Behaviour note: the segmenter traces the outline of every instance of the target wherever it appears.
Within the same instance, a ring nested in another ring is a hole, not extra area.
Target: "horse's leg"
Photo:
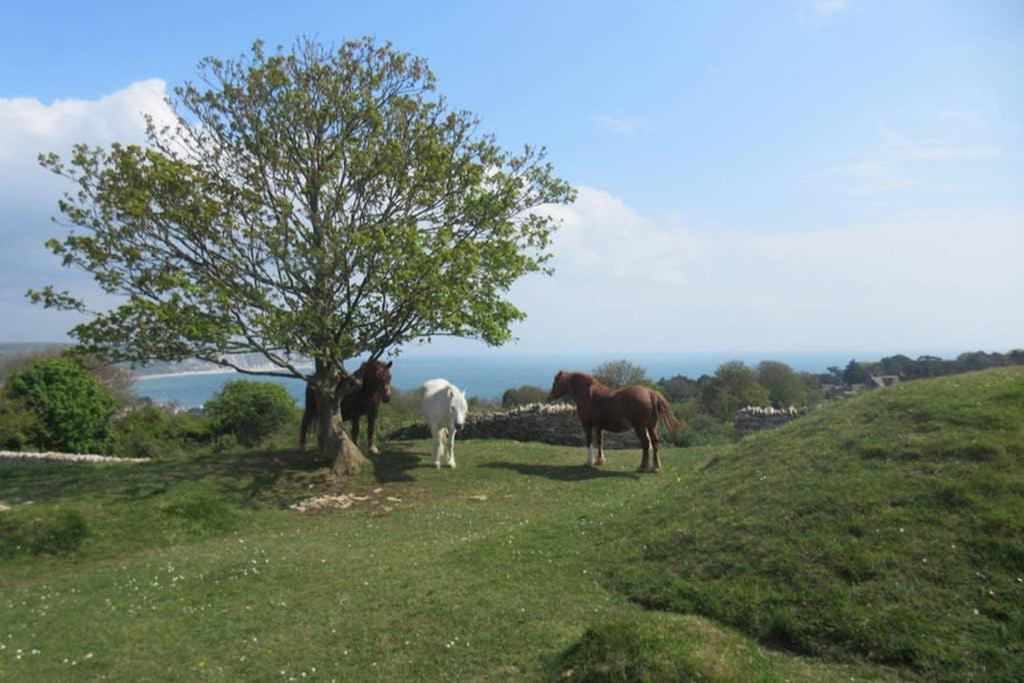
[[[454,445],[456,433],[454,426],[450,426],[448,429],[447,450],[446,466],[451,467],[453,470],[456,466],[454,452]]]
[[[658,432],[657,423],[653,427],[648,428],[650,441],[652,449],[652,472],[659,472],[661,468],[659,453],[659,442],[660,438]]]
[[[436,468],[440,468],[440,458],[442,446],[441,433],[441,428],[431,423],[431,430],[433,439],[432,452],[433,463]]]
[[[367,437],[368,453],[375,455],[379,455],[380,452],[374,441],[375,431],[375,423],[377,416],[377,412],[376,408],[371,408],[367,414]]]
[[[604,430],[596,427],[597,435],[598,455],[595,464],[599,466],[604,465],[606,461],[604,453],[604,437],[605,433]]]
[[[360,418],[360,414],[358,411],[354,411],[350,422],[352,439],[353,443],[358,447],[358,441],[360,429],[359,422]]]
[[[642,449],[642,461],[637,471],[643,473],[651,471],[649,463],[649,453],[650,443],[648,431],[645,426],[643,425],[635,427],[635,431],[641,443]]]
[[[584,427],[586,435],[587,455],[584,465],[587,467],[592,467],[594,463],[593,452],[593,425],[589,424],[585,424]]]

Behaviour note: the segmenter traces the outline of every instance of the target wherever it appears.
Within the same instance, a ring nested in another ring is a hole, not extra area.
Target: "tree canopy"
[[[286,372],[303,377],[289,359],[296,356],[339,361],[364,353],[376,354],[408,340],[441,334],[474,337],[496,345],[510,338],[509,325],[525,315],[502,297],[517,277],[544,268],[553,218],[532,210],[544,204],[572,201],[570,185],[554,177],[543,150],[527,146],[520,155],[501,150],[492,136],[478,134],[478,120],[466,110],[449,110],[425,61],[367,38],[332,50],[305,38],[289,52],[267,53],[259,41],[239,60],[204,59],[199,64],[200,81],[175,88],[176,125],[160,127],[150,118],[146,147],[113,144],[107,149],[77,146],[67,163],[52,153],[41,157],[42,165],[76,183],[78,192],[64,196],[59,209],[79,232],[47,244],[65,263],[91,271],[104,291],[123,297],[123,303],[72,330],[78,341],[129,361],[195,357],[229,365],[232,353],[257,352]],[[43,304],[83,310],[85,302],[49,287],[31,295]]]
[[[471,112],[448,107],[425,60],[367,38],[332,48],[301,38],[291,49],[268,52],[260,41],[236,61],[209,57],[199,62],[199,80],[174,88],[175,124],[164,126],[149,118],[146,145],[76,146],[68,161],[50,153],[39,158],[44,167],[73,181],[76,191],[65,194],[58,207],[73,229],[64,240],[50,239],[48,246],[65,264],[91,271],[100,287],[121,302],[73,328],[72,335],[86,348],[126,362],[195,357],[239,369],[232,354],[259,352],[274,366],[272,373],[305,378],[325,397],[345,374],[342,363],[361,354],[376,357],[408,341],[442,335],[476,338],[494,346],[510,339],[510,325],[526,316],[504,297],[516,278],[547,269],[549,238],[557,222],[542,206],[573,201],[574,190],[554,175],[543,148],[527,146],[517,154],[502,149]],[[86,311],[86,303],[76,295],[49,286],[28,295],[46,306]],[[314,359],[315,370],[305,372],[295,359]]]
[[[646,369],[625,359],[605,361],[593,369],[591,374],[600,382],[606,386],[613,388],[618,388],[646,381]]]

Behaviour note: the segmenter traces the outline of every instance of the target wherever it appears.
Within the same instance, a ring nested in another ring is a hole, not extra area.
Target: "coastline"
[[[242,376],[247,376],[246,374],[231,368],[217,368],[206,370],[193,370],[177,372],[146,374],[134,376],[134,381],[143,381],[153,379],[162,379],[175,377],[196,376],[235,374]],[[278,375],[281,377],[287,379],[293,378],[289,375]],[[254,372],[262,372],[264,369],[253,369]],[[273,368],[269,367],[265,369],[269,371]],[[268,378],[271,375],[261,375]]]

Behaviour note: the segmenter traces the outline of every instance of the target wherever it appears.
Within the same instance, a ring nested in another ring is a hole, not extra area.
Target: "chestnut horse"
[[[385,363],[373,359],[364,363],[354,376],[362,381],[360,389],[346,396],[340,403],[340,409],[343,420],[350,420],[352,440],[358,444],[359,428],[359,420],[362,415],[367,415],[367,435],[368,451],[372,454],[380,454],[374,442],[375,425],[380,402],[389,403],[391,396],[391,371],[392,361]],[[300,449],[304,449],[309,427],[317,417],[317,410],[315,396],[312,387],[307,386],[305,394],[305,405],[300,428],[299,441]],[[344,380],[338,388],[342,387]]]
[[[659,392],[644,386],[632,385],[616,390],[608,388],[589,375],[579,372],[558,371],[547,400],[554,400],[569,394],[574,399],[579,417],[586,434],[587,452],[586,466],[605,464],[604,447],[604,431],[622,432],[632,428],[640,439],[643,455],[637,472],[656,472],[660,470],[658,422],[662,422],[670,431],[675,432],[678,427],[678,421],[665,397]],[[598,455],[596,462],[593,457],[593,432],[597,429]],[[653,460],[649,464],[649,451],[653,451]]]

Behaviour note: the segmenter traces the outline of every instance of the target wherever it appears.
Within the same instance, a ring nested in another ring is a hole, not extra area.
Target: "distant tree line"
[[[1007,353],[967,352],[950,361],[927,355],[912,359],[904,355],[896,355],[868,363],[851,360],[845,369],[834,365],[824,373],[801,372],[780,361],[764,360],[753,367],[739,360],[725,362],[712,373],[693,378],[680,374],[653,380],[647,376],[647,369],[623,358],[599,364],[590,373],[604,385],[615,388],[631,384],[643,384],[658,389],[672,402],[684,428],[674,437],[678,445],[711,445],[731,438],[732,420],[738,410],[749,405],[780,408],[813,406],[824,399],[826,385],[854,385],[867,383],[872,375],[898,375],[904,381],[1024,363],[1024,350],[1015,350]],[[548,391],[541,387],[526,385],[507,390],[502,397],[502,407],[509,408],[545,400]]]
[[[924,378],[944,376],[982,370],[989,368],[1024,364],[1024,349],[1016,349],[1005,353],[977,351],[961,353],[954,359],[943,359],[937,356],[923,355],[915,359],[901,354],[883,358],[876,362],[858,362],[853,358],[841,372],[837,366],[829,368],[830,379],[835,382],[850,385],[866,383],[872,375],[894,375],[905,381]]]

